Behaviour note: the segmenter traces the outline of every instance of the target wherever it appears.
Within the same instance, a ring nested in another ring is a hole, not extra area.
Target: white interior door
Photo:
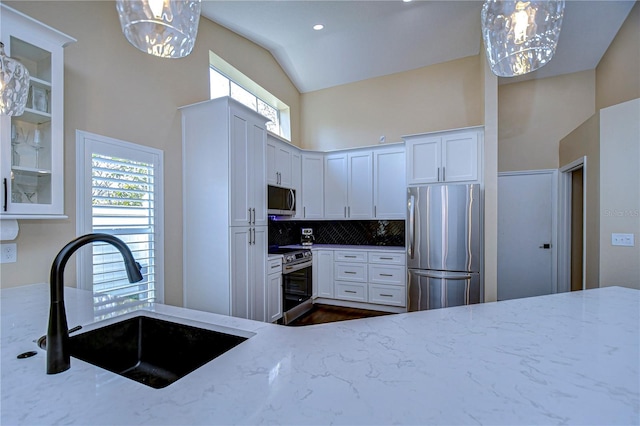
[[[549,294],[556,291],[556,234],[555,230],[556,222],[557,172],[552,170],[511,173],[501,173],[498,178],[498,300],[504,300]]]

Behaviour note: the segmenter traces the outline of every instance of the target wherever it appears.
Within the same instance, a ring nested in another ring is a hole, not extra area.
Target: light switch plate
[[[634,247],[634,234],[612,233],[611,236],[611,244],[614,246],[621,246]]]
[[[7,243],[5,244],[0,244],[0,263],[13,263],[17,261],[17,243]]]

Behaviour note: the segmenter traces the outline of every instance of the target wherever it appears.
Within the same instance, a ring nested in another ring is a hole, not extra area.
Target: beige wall
[[[628,194],[602,189],[601,182],[606,182],[609,187],[624,187],[637,178],[636,172],[640,167],[640,162],[637,156],[626,156],[625,148],[621,146],[619,141],[607,141],[607,146],[602,146],[600,125],[601,119],[600,109],[640,97],[640,2],[634,7],[595,70],[595,101],[597,113],[578,127],[560,142],[559,153],[560,167],[580,157],[587,156],[587,205],[586,220],[587,224],[586,255],[586,283],[588,288],[608,285],[612,285],[610,272],[613,265],[620,266],[620,274],[633,274],[628,266],[638,265],[638,255],[627,265],[618,265],[615,254],[620,252],[620,247],[611,247],[610,232],[627,232],[610,230],[612,222],[619,221],[614,217],[605,217],[605,210],[612,210],[603,206],[626,206]],[[620,156],[636,162],[631,168],[619,169],[607,164]],[[632,203],[637,202],[637,198],[631,197]],[[602,161],[601,153],[607,157]],[[601,170],[601,162],[606,163]],[[640,240],[640,232],[635,238]],[[636,147],[639,142],[635,139]]]
[[[67,242],[75,237],[75,130],[79,129],[161,149],[165,156],[165,302],[176,305],[182,305],[182,190],[181,127],[178,107],[207,99],[209,94],[208,73],[208,51],[212,50],[260,84],[290,106],[293,120],[292,127],[294,138],[299,138],[299,93],[269,53],[260,47],[206,19],[201,19],[197,42],[191,55],[185,58],[172,60],[156,58],[138,51],[128,43],[122,34],[113,1],[59,1],[27,2],[21,1],[7,4],[77,39],[65,52],[65,212],[70,219],[53,221],[19,220],[20,230],[17,241],[18,263],[1,265],[1,287],[48,281],[50,265],[58,250]],[[72,286],[75,282],[74,267],[70,262],[66,282]]]
[[[636,3],[616,37],[596,68],[596,103],[599,108],[615,107],[600,110],[599,149],[601,166],[600,183],[601,187],[598,213],[600,226],[599,267],[600,286],[621,285],[640,287],[639,261],[640,257],[640,216],[634,215],[639,207],[640,187],[638,171],[640,167],[640,156],[639,152],[640,138],[637,129],[627,129],[628,134],[620,132],[626,126],[615,121],[627,113],[628,124],[638,125],[640,118],[637,108],[638,98],[640,98],[640,3]],[[635,233],[635,248],[611,247],[611,232]],[[614,212],[623,212],[621,217]],[[624,103],[634,99],[632,103]]]
[[[582,157],[587,156],[586,171],[587,175],[586,192],[587,203],[586,214],[586,238],[584,242],[586,246],[586,288],[599,288],[599,277],[600,217],[599,213],[600,197],[600,171],[599,114],[595,114],[560,141],[559,154],[559,166],[564,166]]]
[[[302,146],[307,149],[326,150],[379,144],[379,137],[385,135],[387,142],[401,141],[401,135],[465,127],[483,124],[480,72],[478,55],[441,64],[302,94]]]
[[[510,84],[500,85],[498,90],[499,138],[499,171],[509,171],[559,168],[558,157],[559,141],[595,113],[595,71],[591,70],[561,76]]]
[[[636,2],[620,30],[596,68],[596,107],[600,109],[640,97],[640,2]]]
[[[616,285],[640,289],[640,99],[636,99],[600,110],[600,282],[600,286],[612,286]],[[611,233],[627,233],[635,235],[635,245],[631,247],[611,246]]]

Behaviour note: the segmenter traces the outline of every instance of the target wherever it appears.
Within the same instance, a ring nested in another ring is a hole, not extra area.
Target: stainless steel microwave
[[[284,188],[268,185],[268,194],[267,213],[270,215],[282,215],[293,216],[296,212],[296,193],[294,189]]]

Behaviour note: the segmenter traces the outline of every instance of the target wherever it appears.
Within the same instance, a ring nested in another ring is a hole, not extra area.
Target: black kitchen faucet
[[[47,374],[55,374],[65,371],[70,368],[69,339],[69,334],[64,303],[64,270],[67,262],[73,253],[86,244],[96,241],[106,242],[117,248],[123,256],[129,282],[134,283],[142,280],[141,267],[135,260],[128,246],[121,240],[109,234],[94,233],[80,236],[63,247],[54,260],[51,268],[50,281],[50,307],[49,322],[47,334]]]

